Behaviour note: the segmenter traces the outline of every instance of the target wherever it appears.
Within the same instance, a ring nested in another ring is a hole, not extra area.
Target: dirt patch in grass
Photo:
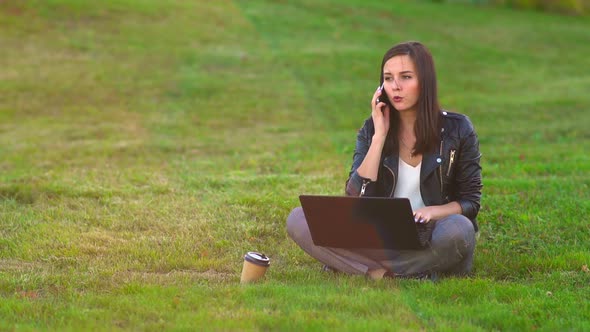
[[[113,281],[119,283],[139,282],[143,284],[158,284],[162,285],[177,284],[194,283],[204,281],[222,282],[237,278],[236,274],[221,272],[211,269],[205,271],[189,270],[173,270],[166,272],[140,271],[130,271],[118,272],[113,275]]]
[[[15,259],[0,259],[0,271],[5,272],[26,272],[42,270],[46,269],[48,267],[47,264],[40,262],[36,262],[26,261]]]

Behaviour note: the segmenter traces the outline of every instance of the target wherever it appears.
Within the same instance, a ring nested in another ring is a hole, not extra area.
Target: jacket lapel
[[[431,153],[425,154],[423,156],[420,177],[420,181],[422,182],[429,177],[431,173],[441,166],[442,162],[442,157],[437,153]]]

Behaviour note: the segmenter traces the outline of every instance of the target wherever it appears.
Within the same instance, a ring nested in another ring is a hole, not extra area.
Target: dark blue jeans
[[[287,220],[287,230],[290,237],[307,253],[319,261],[339,271],[351,274],[364,274],[371,269],[384,268],[394,273],[404,275],[413,275],[436,272],[446,275],[455,275],[460,276],[468,274],[472,269],[475,246],[475,234],[473,225],[469,219],[462,215],[452,215],[437,221],[434,228],[430,247],[422,250],[390,250],[368,249],[347,249],[315,246],[312,240],[302,208],[298,207],[291,212]]]

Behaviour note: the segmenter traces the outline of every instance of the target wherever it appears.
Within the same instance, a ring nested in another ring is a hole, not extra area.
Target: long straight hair
[[[380,85],[384,82],[383,69],[386,62],[394,56],[403,55],[408,55],[413,62],[416,69],[419,85],[419,96],[417,104],[418,112],[414,130],[416,137],[416,143],[413,153],[420,154],[434,151],[438,143],[440,136],[440,114],[441,108],[438,99],[436,73],[433,58],[430,52],[422,43],[415,41],[410,41],[395,45],[385,53],[381,64]],[[399,113],[390,106],[390,129],[387,135],[386,142],[384,148],[384,153],[391,154],[397,154],[399,148],[398,135],[400,128],[400,120]]]

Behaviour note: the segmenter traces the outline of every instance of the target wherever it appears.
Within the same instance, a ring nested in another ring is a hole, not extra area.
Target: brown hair
[[[434,62],[431,53],[421,42],[412,41],[396,44],[386,52],[381,63],[380,84],[384,82],[383,72],[383,68],[386,62],[394,56],[403,55],[408,55],[413,62],[416,68],[419,85],[418,111],[417,118],[414,130],[416,135],[416,143],[414,153],[423,153],[433,151],[438,144],[440,129],[440,112],[441,108],[438,100],[437,83]],[[384,149],[384,153],[392,154],[398,150],[399,113],[391,108],[390,119],[390,129],[388,133]]]

